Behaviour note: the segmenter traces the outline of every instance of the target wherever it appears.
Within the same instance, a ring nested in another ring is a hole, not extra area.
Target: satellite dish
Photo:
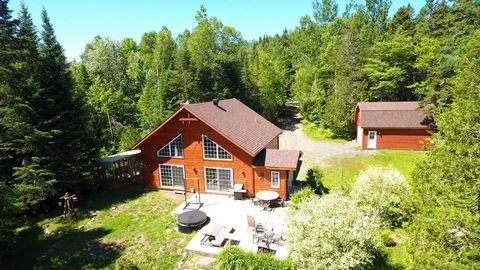
[[[143,125],[143,129],[148,130],[150,127],[148,123],[146,123]]]

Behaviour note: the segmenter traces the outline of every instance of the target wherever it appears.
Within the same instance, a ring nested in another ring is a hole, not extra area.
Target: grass
[[[330,130],[319,127],[313,123],[303,120],[301,123],[301,129],[303,132],[305,134],[310,138],[317,141],[328,141],[342,143],[348,142],[344,139],[339,138],[335,138],[334,133]]]
[[[78,205],[77,218],[73,220],[64,219],[58,211],[51,216],[36,221],[18,230],[18,241],[7,254],[6,269],[13,269],[122,269],[130,269],[134,266],[143,269],[173,269],[178,261],[182,259],[183,248],[193,236],[181,234],[176,231],[175,217],[170,212],[180,203],[172,198],[170,194],[161,192],[147,192],[143,190],[143,185],[139,184],[112,191],[105,191],[96,195],[93,199]]]
[[[384,151],[377,151],[377,154],[368,156],[360,156],[340,158],[336,158],[329,161],[327,165],[322,167],[321,169],[324,175],[323,182],[324,185],[331,190],[342,190],[349,192],[356,177],[361,171],[371,166],[388,167],[390,166],[398,170],[407,177],[407,181],[411,182],[411,173],[418,162],[422,161],[427,153],[419,151],[382,150]]]

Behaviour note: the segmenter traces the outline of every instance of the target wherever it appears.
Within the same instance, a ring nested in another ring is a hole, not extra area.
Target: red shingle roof
[[[199,118],[221,134],[247,151],[250,155],[254,156],[263,149],[271,141],[283,131],[238,100],[234,98],[230,99],[220,100],[217,106],[211,102],[207,102],[191,104],[184,104],[183,107]]]
[[[300,151],[296,150],[288,150],[270,149],[266,149],[262,151],[256,156],[255,156],[253,164],[256,166],[260,166],[276,168],[280,168],[297,169],[298,162],[300,155]]]
[[[360,112],[360,126],[364,128],[424,128],[426,129],[431,128],[432,120],[423,112],[421,110],[418,102],[361,102],[357,104]]]

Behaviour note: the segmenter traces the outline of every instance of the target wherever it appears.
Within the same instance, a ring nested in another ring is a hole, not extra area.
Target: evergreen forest
[[[352,1],[341,15],[336,0],[313,0],[310,16],[300,18],[297,27],[274,36],[266,35],[255,40],[245,40],[233,26],[223,25],[221,18],[209,17],[206,7],[200,6],[195,17],[197,25],[176,36],[166,27],[144,33],[139,43],[130,37],[120,40],[99,36],[87,44],[79,60],[67,61],[62,46],[58,41],[46,10],[41,13],[42,25],[34,25],[26,4],[17,15],[10,10],[8,0],[0,0],[0,251],[15,243],[15,230],[30,218],[55,206],[58,196],[68,190],[94,192],[97,186],[94,168],[97,158],[127,150],[179,108],[182,102],[202,102],[214,99],[237,98],[274,123],[283,115],[286,101],[299,101],[302,118],[319,128],[331,131],[338,138],[353,139],[355,135],[354,111],[358,101],[420,101],[424,110],[436,120],[435,133],[426,159],[414,171],[414,214],[408,225],[409,237],[408,251],[413,269],[478,269],[480,258],[480,0],[428,0],[419,11],[405,5],[392,13],[390,0],[365,0],[362,4]]]

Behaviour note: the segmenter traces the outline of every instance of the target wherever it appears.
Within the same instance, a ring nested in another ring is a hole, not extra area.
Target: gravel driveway
[[[309,169],[316,164],[321,165],[326,160],[333,157],[367,155],[371,155],[375,153],[375,151],[367,151],[357,150],[358,144],[356,141],[351,141],[342,143],[323,141],[318,141],[311,139],[303,133],[300,128],[298,110],[298,103],[289,103],[287,106],[287,114],[281,125],[283,132],[280,136],[279,141],[279,149],[294,149],[303,151],[302,164],[298,177],[302,178]]]

